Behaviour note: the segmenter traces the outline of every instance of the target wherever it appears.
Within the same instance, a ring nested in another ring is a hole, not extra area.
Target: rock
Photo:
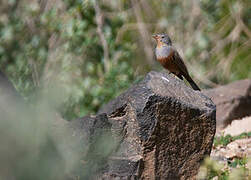
[[[193,179],[198,172],[200,164],[205,156],[210,154],[216,127],[216,119],[215,121],[216,109],[212,101],[200,92],[193,90],[178,79],[173,76],[164,73],[150,72],[143,81],[137,84],[102,108],[99,113],[104,115],[106,124],[105,128],[108,135],[108,142],[103,148],[106,160],[102,159],[101,168],[95,168],[99,170],[96,179],[175,179]],[[85,139],[89,139],[87,134],[92,128],[94,131],[98,128],[93,128],[93,124],[89,126],[90,123],[82,121],[81,127],[87,136]],[[89,147],[89,152],[93,152],[98,146],[98,144]],[[97,155],[92,155],[94,163]],[[93,122],[93,119],[87,118],[87,121]],[[106,142],[106,138],[102,140],[98,142]],[[104,150],[110,146],[109,150]],[[101,153],[96,150],[96,154]],[[94,119],[100,116],[98,114]],[[102,130],[102,126],[98,129]]]
[[[224,163],[228,163],[226,162],[235,158],[241,159],[239,158],[251,157],[251,138],[247,138],[243,139],[239,139],[234,141],[230,143],[226,146],[219,146],[212,150],[211,154],[211,158],[215,159]]]
[[[229,158],[235,158],[233,157],[241,158],[250,157],[251,155],[251,138],[246,138],[248,139],[240,139],[232,142],[227,145],[226,150],[228,151],[225,156]],[[235,155],[233,156],[228,157],[228,153],[231,152]]]
[[[251,114],[251,79],[245,79],[247,80],[243,80],[237,81],[227,85],[218,87],[213,89],[205,90],[202,92],[206,95],[211,98],[214,103],[215,103],[217,108],[216,114],[217,130],[219,127],[219,129],[223,128],[232,122],[232,120],[242,118],[246,116],[250,116]]]
[[[242,134],[242,133],[246,133],[251,132],[251,115],[250,117],[246,117],[241,119],[242,120],[236,120],[232,121],[232,123],[225,128],[217,132],[220,134],[228,135],[226,134],[228,134],[232,136],[236,136]]]

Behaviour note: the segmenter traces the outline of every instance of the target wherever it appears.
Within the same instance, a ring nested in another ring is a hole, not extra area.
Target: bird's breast
[[[174,61],[174,53],[175,51],[171,48],[165,47],[167,48],[156,48],[156,55],[157,59],[163,67],[167,69],[171,72],[177,74],[178,74],[179,71],[177,66]]]
[[[173,53],[173,49],[170,47],[166,46],[162,46],[158,47],[158,45],[155,50],[156,58],[159,59],[167,58]]]

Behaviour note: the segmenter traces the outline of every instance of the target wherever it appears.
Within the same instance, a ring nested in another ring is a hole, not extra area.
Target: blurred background
[[[251,2],[247,0],[193,0],[187,1],[177,0],[38,0],[0,0],[0,69],[8,78],[25,101],[20,103],[12,102],[4,97],[1,88],[0,111],[1,115],[0,124],[0,179],[62,179],[74,171],[83,170],[78,169],[82,155],[80,149],[84,151],[83,143],[75,142],[66,130],[62,132],[54,129],[54,120],[62,117],[67,121],[89,114],[95,114],[100,107],[135,83],[141,80],[150,70],[165,71],[155,60],[153,52],[155,43],[151,36],[154,33],[166,32],[170,35],[174,44],[187,65],[192,76],[201,88],[211,88],[237,80],[251,77]]]
[[[163,1],[159,0],[98,0],[0,0],[0,68],[8,77],[26,100],[32,102],[36,97],[38,91],[45,93],[57,86],[62,98],[62,103],[58,108],[65,119],[70,120],[88,114],[95,113],[103,105],[142,78],[150,70],[164,71],[162,67],[155,61],[153,51],[155,43],[151,37],[153,33],[165,32],[170,35],[174,44],[183,58],[196,82],[203,88],[209,88],[240,79],[251,78],[251,40],[251,21],[250,0],[194,0],[190,1],[174,0]]]

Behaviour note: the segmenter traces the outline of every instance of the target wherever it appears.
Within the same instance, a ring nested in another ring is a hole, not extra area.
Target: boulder
[[[227,85],[207,90],[204,90],[203,93],[212,99],[212,101],[216,104],[217,110],[216,115],[217,129],[221,129],[225,127],[233,121],[233,120],[242,118],[246,116],[250,116],[251,114],[251,79],[245,79],[247,80],[242,80],[231,83]]]
[[[216,132],[216,136],[221,136],[222,134],[225,135],[237,136],[243,133],[247,133],[251,132],[251,116],[243,118],[240,121],[240,119],[232,121],[232,123],[225,128],[220,131],[219,130],[217,134]]]
[[[85,154],[84,170],[89,167],[94,167],[95,173],[91,171],[86,171],[95,174],[95,179],[168,179],[172,180],[177,179],[194,179],[199,169],[200,164],[205,156],[210,155],[211,149],[216,128],[216,108],[212,101],[200,92],[193,90],[182,81],[169,74],[154,72],[149,72],[144,80],[132,87],[102,108],[97,116],[81,118],[77,121],[82,130],[84,139],[88,142],[88,149]]]

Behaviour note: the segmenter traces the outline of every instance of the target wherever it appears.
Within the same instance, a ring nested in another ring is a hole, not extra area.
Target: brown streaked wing
[[[182,73],[184,73],[184,75],[185,75],[189,74],[185,64],[177,51],[178,50],[172,49],[174,50],[174,54],[173,59],[174,57],[174,62],[179,68]]]

